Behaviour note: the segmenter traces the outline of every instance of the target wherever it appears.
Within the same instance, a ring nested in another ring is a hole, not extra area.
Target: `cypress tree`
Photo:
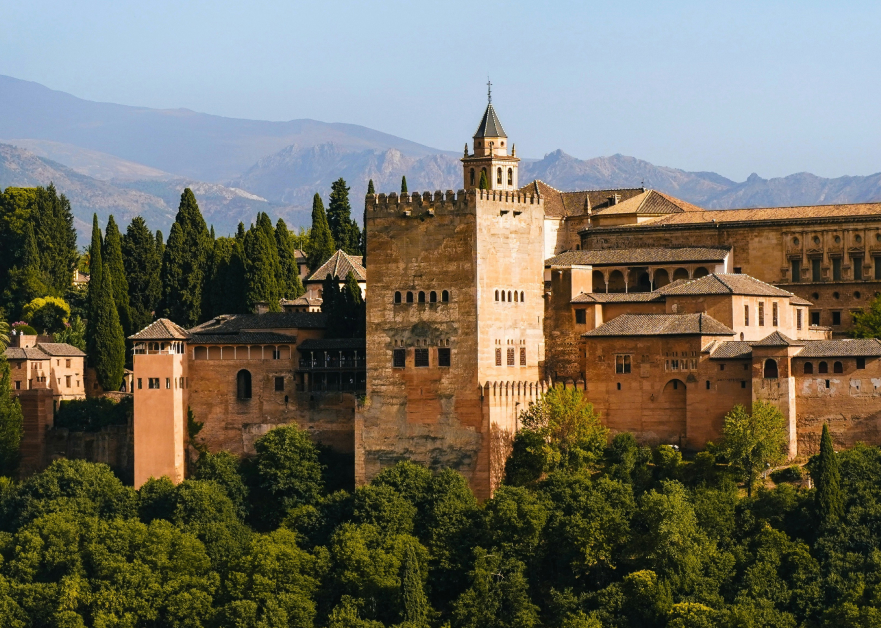
[[[295,251],[291,237],[285,222],[280,217],[276,224],[275,233],[276,246],[278,251],[281,272],[278,283],[279,293],[282,298],[289,299],[297,298],[303,294],[304,290],[297,265]]]
[[[225,312],[226,298],[225,293],[230,260],[235,242],[233,238],[222,238],[215,239],[212,256],[212,265],[209,273],[208,286],[208,291],[210,298],[210,313],[212,317],[229,312]]]
[[[133,331],[141,330],[151,323],[161,294],[161,285],[159,279],[161,268],[161,261],[156,240],[148,228],[144,219],[139,216],[132,220],[122,238],[122,254],[125,273],[128,283],[129,302],[131,315],[131,327]]]
[[[350,255],[361,255],[361,233],[357,224],[351,217],[351,208],[349,200],[349,190],[344,179],[340,178],[332,184],[332,189],[327,216],[328,224],[337,249],[341,249]]]
[[[100,301],[100,291],[104,266],[102,253],[103,243],[100,229],[98,223],[97,215],[93,213],[93,225],[91,242],[89,247],[90,263],[90,277],[87,295],[87,354],[89,361],[93,366],[96,353],[96,336],[97,332],[96,325],[98,319],[97,311]]]
[[[312,224],[308,246],[305,252],[307,258],[306,263],[310,272],[314,272],[335,253],[333,238],[328,223],[321,197],[317,192],[313,197]]]
[[[840,475],[839,464],[828,429],[828,425],[824,423],[821,439],[819,456],[815,460],[811,473],[816,489],[816,498],[817,508],[820,519],[823,524],[832,524],[844,517],[843,499],[840,486]]]
[[[401,584],[403,607],[402,617],[403,625],[409,628],[427,628],[430,608],[424,589],[422,573],[414,547],[411,543],[406,549],[402,568]]]
[[[125,363],[125,340],[113,294],[113,275],[108,263],[104,260],[92,303],[93,318],[90,322],[93,331],[94,353],[91,357],[98,381],[105,391],[115,391],[119,389],[123,379]],[[92,263],[93,272],[96,264],[93,256]],[[94,275],[94,272],[90,281],[90,290]]]
[[[326,337],[331,338],[336,338],[343,337],[346,325],[344,297],[340,292],[337,281],[330,272],[328,273],[322,283],[322,300],[321,311],[327,315],[326,330]]]
[[[23,433],[23,415],[19,400],[12,395],[9,366],[5,357],[0,354],[0,476],[13,477],[16,473],[20,459],[20,444]]]
[[[237,240],[243,243],[246,231],[245,230],[243,222],[240,221],[238,224],[236,236],[235,236]]]
[[[221,313],[247,313],[247,286],[245,274],[246,270],[244,247],[244,235],[241,240],[237,237],[232,240],[232,244],[225,282],[225,296],[224,307]]]
[[[5,295],[5,299],[15,312],[20,312],[24,305],[36,298],[45,296],[51,292],[51,288],[47,285],[45,273],[40,269],[40,254],[32,225],[29,223],[24,226],[24,243],[20,265],[13,268],[9,273],[9,284]]]
[[[132,317],[130,308],[129,289],[123,258],[121,236],[113,215],[110,215],[105,229],[102,253],[105,266],[111,274],[114,300],[116,304],[119,319],[125,338],[133,333]]]
[[[406,176],[402,176],[401,189],[401,194],[404,195],[404,194],[408,194],[408,190]]]
[[[160,263],[160,273],[161,271],[161,262],[164,257],[165,248],[165,244],[163,239],[163,235],[161,231],[157,230],[155,234],[156,245],[156,249]]]
[[[162,315],[185,327],[194,326],[203,319],[203,294],[211,244],[208,230],[192,191],[187,187],[182,194],[179,209],[166,246],[162,268],[162,300],[160,308]],[[177,234],[172,233],[177,225]]]
[[[368,195],[373,194],[375,194],[375,190],[373,181],[371,178],[368,183],[367,193]]]
[[[488,182],[485,169],[483,170],[480,177],[479,184],[479,190],[489,190]]]
[[[246,234],[244,242],[245,264],[245,276],[247,289],[246,300],[250,312],[255,312],[259,302],[266,302],[270,311],[280,311],[279,300],[275,269],[271,251],[275,243],[270,241],[262,227],[252,226]]]
[[[72,275],[78,257],[74,224],[74,219],[69,201],[63,194],[59,196],[53,184],[45,188],[36,188],[34,207],[30,214],[35,237],[40,244],[40,266],[50,293],[54,296],[63,296],[70,287]]]
[[[358,281],[351,270],[347,275],[345,285],[342,292],[344,297],[346,322],[345,330],[350,337],[366,337],[366,308]]]
[[[263,212],[259,212],[257,218],[256,226],[261,229],[266,237],[272,268],[273,275],[276,280],[276,285],[280,296],[282,287],[279,279],[282,274],[281,262],[277,244],[277,240],[275,230],[268,215]]]

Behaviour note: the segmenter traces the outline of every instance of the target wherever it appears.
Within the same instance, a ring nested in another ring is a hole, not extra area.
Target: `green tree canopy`
[[[9,366],[5,357],[0,354],[0,476],[13,476],[17,471],[20,458],[20,444],[23,433],[23,415],[19,400],[12,396],[12,390]]]
[[[327,220],[336,249],[340,249],[351,255],[361,255],[361,233],[357,223],[351,218],[351,208],[349,200],[349,188],[344,179],[340,178],[332,184],[332,190],[330,196],[330,201],[327,213]]]
[[[824,423],[821,438],[819,455],[814,457],[811,462],[811,474],[816,490],[816,500],[817,510],[821,523],[825,525],[832,525],[839,521],[844,515],[844,508],[838,459],[834,449],[832,440],[827,423]]]
[[[131,333],[141,330],[152,322],[159,303],[162,288],[160,280],[162,260],[158,243],[161,239],[161,234],[153,235],[142,217],[137,216],[131,222],[122,238],[121,246],[124,272],[128,282],[128,290],[131,318]]]
[[[271,311],[279,311],[279,293],[277,283],[278,258],[275,252],[275,246],[274,233],[271,240],[263,228],[252,226],[245,235],[244,245],[245,273],[245,283],[247,287],[246,300],[249,311],[253,312],[257,310],[258,304],[265,303]]]
[[[91,305],[93,319],[90,320],[93,336],[93,353],[88,356],[95,369],[97,380],[105,391],[118,391],[123,381],[125,362],[125,337],[119,320],[118,311],[113,296],[112,274],[107,264],[102,262],[102,269],[97,278],[99,283],[96,287]],[[96,261],[93,257],[93,274],[90,280],[90,291],[94,281]]]
[[[104,264],[110,274],[112,281],[114,301],[117,307],[118,317],[123,330],[124,338],[137,331],[132,329],[132,317],[129,300],[129,284],[123,258],[121,235],[113,215],[110,215],[105,229],[102,254]]]
[[[767,402],[757,401],[752,405],[752,413],[748,413],[744,407],[739,405],[725,416],[723,431],[723,438],[720,450],[740,476],[747,486],[748,494],[751,495],[754,483],[766,466],[778,464],[786,459],[787,438],[784,418],[779,409]]]
[[[91,242],[89,247],[90,263],[90,278],[88,286],[86,312],[87,310],[87,355],[90,363],[94,364],[96,349],[98,309],[106,306],[101,301],[101,292],[103,285],[103,271],[104,267],[102,251],[103,247],[102,235],[99,226],[97,215],[94,213]]]
[[[22,318],[36,329],[51,334],[63,330],[70,316],[70,307],[62,298],[48,296],[35,299],[25,305],[22,311]]]
[[[196,199],[191,189],[186,188],[181,195],[180,206],[167,241],[163,257],[161,275],[162,293],[160,305],[161,316],[167,317],[183,327],[192,327],[203,320],[203,296],[210,252],[213,247],[206,224],[199,209]]]
[[[853,323],[853,327],[850,333],[853,338],[881,338],[881,294],[872,300],[867,310],[855,311],[852,313]]]
[[[336,249],[333,236],[331,232],[320,195],[316,193],[313,198],[312,219],[308,247],[305,251],[306,255],[306,264],[310,272],[314,272],[332,256]]]
[[[275,226],[275,237],[280,263],[280,273],[278,281],[280,296],[286,299],[294,299],[304,294],[305,290],[303,286],[296,257],[294,244],[286,224],[280,217]]]
[[[402,176],[401,187],[401,195],[409,194],[408,193],[408,189],[407,185],[406,176]]]
[[[478,188],[481,190],[488,190],[489,186],[487,178],[486,171],[482,169],[480,177]]]

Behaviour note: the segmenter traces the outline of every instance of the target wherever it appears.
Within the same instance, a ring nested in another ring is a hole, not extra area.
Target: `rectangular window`
[[[744,305],[744,326],[749,326],[749,305],[747,304],[748,305]]]
[[[832,258],[832,275],[833,281],[841,281],[841,270],[842,262],[841,258]]]
[[[841,312],[839,311],[833,311],[832,314],[832,325],[835,326],[839,326],[841,323]]]
[[[182,389],[184,389],[184,384],[185,382],[184,377],[180,377],[179,380],[179,387]]]
[[[856,369],[865,369],[865,363],[866,365],[865,358],[863,357],[860,357],[856,358]]]
[[[746,388],[746,381],[741,380],[743,381],[739,382],[741,383],[741,388],[744,389]]]
[[[495,353],[495,365],[498,366],[502,366],[502,352],[501,348],[496,348]]]
[[[776,327],[779,323],[778,322],[778,303],[773,301],[772,306],[772,325]]]
[[[812,258],[811,261],[811,266],[812,282],[821,282],[821,258]]]
[[[525,366],[527,365],[526,356],[526,348],[521,346],[520,351],[520,366]]]
[[[863,280],[863,257],[852,257],[853,272],[853,276],[854,280]]]
[[[438,348],[438,367],[451,367],[451,348]]]
[[[801,274],[801,260],[795,259],[792,262],[792,282],[800,282]]]
[[[160,387],[160,382],[159,378],[149,378],[148,383],[150,389],[159,389]]]
[[[405,368],[406,351],[405,349],[394,349],[393,352],[393,368]]]
[[[758,305],[758,325],[760,326],[764,326],[764,302],[759,302]]]
[[[675,359],[671,360],[671,370],[675,370],[673,371],[679,370],[679,361],[678,359]]]
[[[818,311],[811,311],[810,313],[811,325],[815,326],[819,326],[820,324],[820,312]]]
[[[137,378],[137,387],[139,390],[142,389],[142,378]]]
[[[736,274],[741,274],[742,270],[741,267],[734,267],[733,271],[735,275]]]
[[[283,392],[285,388],[285,382],[284,377],[274,377],[275,391],[278,392]]]
[[[166,389],[171,389],[171,380],[170,378],[166,378]]]
[[[281,353],[279,349],[273,349],[272,354],[272,359],[275,360],[279,360],[280,358]]]
[[[802,323],[803,314],[803,310],[801,309],[797,309],[796,316],[797,330],[802,330],[803,322]]]
[[[691,370],[697,370],[697,361],[696,359],[692,359],[691,362]]]
[[[720,364],[720,371],[724,371],[725,367],[725,364]]]
[[[427,348],[417,348],[414,352],[414,365],[417,367],[429,367],[429,352]]]
[[[706,380],[706,389],[709,390],[710,390],[711,386],[710,381],[708,380]]]
[[[69,368],[71,367],[71,361],[70,359],[66,359],[66,367]]]
[[[616,374],[627,374],[631,373],[631,355],[616,355]]]
[[[575,312],[575,320],[576,324],[586,324],[586,310],[582,309],[576,309]]]
[[[16,381],[15,384],[15,388],[16,390],[20,390],[21,388],[21,381]]]
[[[515,348],[507,348],[507,366],[515,366]]]
[[[69,388],[71,387],[71,382],[72,378],[69,374],[67,377],[66,375],[66,387]]]

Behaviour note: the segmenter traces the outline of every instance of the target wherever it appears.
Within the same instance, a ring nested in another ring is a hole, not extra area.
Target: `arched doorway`
[[[656,289],[666,285],[670,283],[670,278],[668,272],[664,269],[658,269],[654,271],[653,279],[654,289]]]
[[[657,403],[657,414],[662,420],[657,433],[665,443],[672,444],[680,444],[679,440],[686,435],[687,424],[686,385],[682,380],[672,379],[665,384]]]
[[[768,379],[777,379],[779,375],[778,372],[778,367],[777,362],[773,359],[769,358],[765,360],[763,372],[763,378]]]
[[[602,272],[594,270],[592,276],[593,292],[606,292],[605,278]]]
[[[623,273],[619,270],[614,270],[609,274],[608,292],[613,293],[624,293],[626,289],[625,279]]]

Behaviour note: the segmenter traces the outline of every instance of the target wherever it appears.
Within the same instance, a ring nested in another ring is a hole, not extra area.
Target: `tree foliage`
[[[349,188],[344,179],[341,178],[332,183],[332,188],[327,215],[327,220],[336,248],[344,251],[348,254],[360,256],[362,252],[361,247],[361,232],[357,224],[351,217],[351,206],[349,200]]]
[[[68,321],[71,312],[70,307],[64,300],[58,297],[48,296],[34,299],[22,308],[22,318],[35,328],[45,333],[51,334],[63,330]]]
[[[157,245],[157,237],[152,234],[143,218],[137,215],[131,222],[122,238],[121,247],[124,271],[127,279],[132,333],[141,330],[152,322],[160,300],[162,289],[160,279],[162,260],[160,249]]]
[[[109,274],[113,288],[113,296],[117,309],[118,317],[123,330],[124,337],[127,337],[133,333],[132,324],[132,317],[129,299],[129,284],[123,258],[122,245],[122,238],[113,215],[110,215],[105,229],[102,254],[104,266]]]
[[[19,400],[12,395],[9,365],[5,357],[0,354],[0,476],[12,476],[17,472],[20,456],[20,445],[23,434],[23,415]]]
[[[309,269],[313,273],[331,257],[336,250],[333,236],[330,230],[322,199],[317,192],[313,197],[312,222],[306,255],[306,264]]]
[[[833,525],[844,515],[844,508],[840,485],[840,473],[837,455],[834,450],[831,436],[828,429],[828,424],[824,423],[820,443],[820,453],[811,462],[811,475],[816,487],[816,496],[817,510],[821,524]]]
[[[881,295],[874,298],[869,305],[868,309],[860,311],[852,312],[853,326],[850,333],[853,338],[881,338]]]
[[[787,438],[784,417],[776,407],[767,402],[755,401],[750,414],[743,406],[737,406],[725,416],[721,452],[739,472],[741,477],[746,483],[750,496],[755,482],[766,466],[778,464],[786,459]]]

